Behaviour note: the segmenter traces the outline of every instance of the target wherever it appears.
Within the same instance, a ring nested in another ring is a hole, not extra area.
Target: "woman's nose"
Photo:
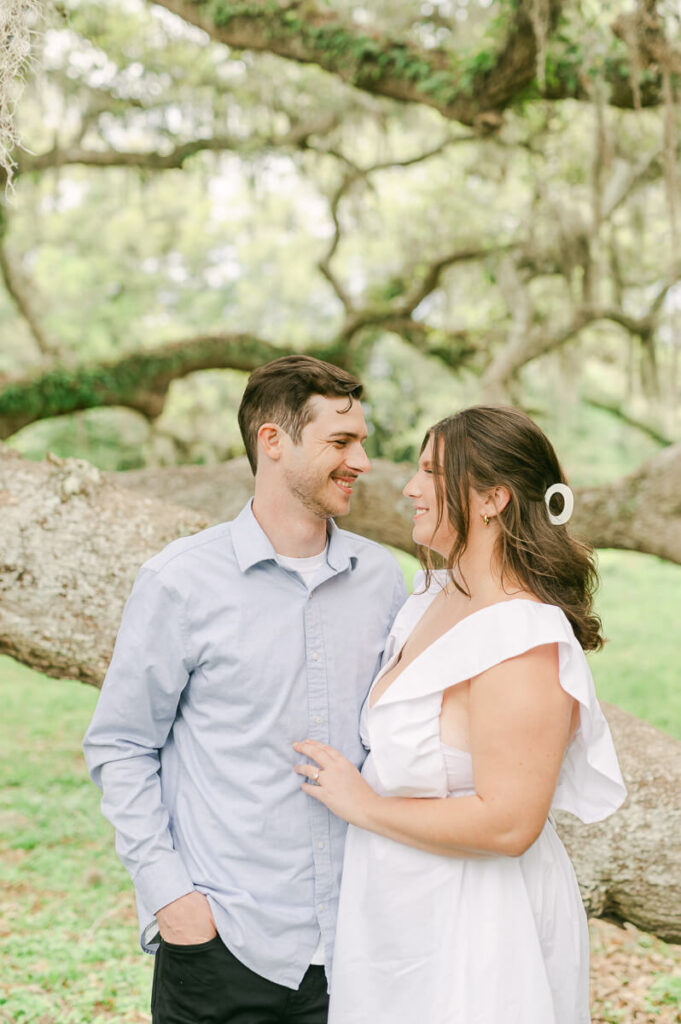
[[[420,492],[416,484],[416,474],[407,482],[402,492],[404,496],[409,497],[417,497]]]

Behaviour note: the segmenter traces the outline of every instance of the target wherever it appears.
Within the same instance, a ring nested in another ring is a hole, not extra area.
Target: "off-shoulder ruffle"
[[[443,691],[498,664],[543,644],[557,643],[559,651],[559,678],[563,689],[579,702],[580,723],[566,753],[551,807],[569,811],[587,823],[601,820],[617,809],[627,797],[609,727],[598,702],[591,673],[584,654],[561,608],[524,599],[513,599],[483,608],[460,621],[405,667],[372,708],[367,711],[366,730],[381,788],[388,794],[406,796],[446,796],[447,778],[440,744],[439,721]],[[439,590],[442,581],[436,576],[427,592],[417,592],[422,582],[417,576],[415,591],[396,618],[391,635],[390,655],[397,652]]]

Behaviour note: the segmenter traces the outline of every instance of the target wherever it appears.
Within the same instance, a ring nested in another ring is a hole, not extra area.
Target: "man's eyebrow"
[[[363,434],[359,434],[355,432],[345,431],[337,431],[339,432],[334,432],[328,435],[329,439],[342,438],[357,438],[363,441],[367,439],[368,434],[364,433]]]

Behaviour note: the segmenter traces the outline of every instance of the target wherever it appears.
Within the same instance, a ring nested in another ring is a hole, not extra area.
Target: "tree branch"
[[[74,145],[62,148],[56,147],[44,153],[34,155],[24,151],[18,155],[16,174],[39,171],[75,164],[94,167],[132,167],[156,170],[179,169],[190,158],[200,152],[238,152],[279,148],[309,148],[308,141],[312,135],[324,135],[338,124],[336,115],[325,116],[295,125],[287,132],[277,136],[266,136],[246,139],[233,136],[217,136],[186,141],[175,146],[165,154],[155,151],[123,151],[107,149],[97,150]]]
[[[6,208],[0,205],[0,273],[6,289],[18,312],[26,324],[34,340],[39,351],[44,357],[51,359],[58,353],[58,347],[44,329],[34,308],[22,269],[18,267],[8,250],[6,241],[8,224]]]
[[[494,52],[486,50],[484,56],[465,65],[451,53],[438,49],[423,49],[407,41],[377,37],[314,3],[278,5],[255,0],[216,4],[208,0],[154,0],[160,5],[207,32],[211,38],[237,49],[264,51],[301,63],[314,63],[366,92],[403,101],[421,103],[439,110],[447,118],[483,128],[498,128],[500,121],[497,113],[507,107],[535,77],[537,48],[530,0],[521,0],[513,9],[506,37]],[[549,0],[549,29],[556,24],[563,0]]]
[[[284,4],[247,0],[152,0],[192,24],[199,26],[213,39],[236,49],[269,52],[300,63],[313,63],[359,89],[373,94],[434,107],[445,117],[487,131],[500,127],[500,114],[533,87],[547,99],[590,99],[582,65],[583,53],[571,38],[553,38],[566,0],[546,0],[544,17],[537,19],[537,2],[523,0],[508,6],[509,18],[505,39],[463,61],[454,51],[421,48],[409,41],[366,31],[310,0]],[[625,62],[619,52],[605,59],[603,73],[609,88],[608,103],[625,109],[662,103],[662,80],[659,70],[659,38],[649,30],[638,58]],[[611,27],[614,37],[623,37],[619,18]]]
[[[492,359],[483,376],[483,389],[489,397],[498,397],[503,394],[511,378],[526,364],[561,347],[586,327],[601,320],[607,320],[617,324],[629,333],[640,338],[645,343],[649,343],[655,331],[660,310],[665,296],[675,281],[669,280],[662,285],[645,315],[641,317],[634,317],[615,307],[597,306],[583,306],[577,309],[570,320],[553,331],[548,332],[536,326],[522,335],[515,337],[512,344],[508,344]]]
[[[292,351],[251,336],[242,334],[222,334],[195,337],[160,346],[155,349],[126,356],[117,361],[86,365],[70,369],[64,367],[56,368],[36,378],[4,381],[0,389],[0,438],[6,438],[30,423],[51,417],[103,406],[123,406],[137,410],[150,419],[158,417],[162,411],[171,382],[199,370],[221,368],[250,371],[259,365]],[[309,354],[340,363],[338,351],[332,346],[305,349]]]
[[[657,427],[635,416],[626,410],[621,402],[592,395],[583,395],[582,400],[585,404],[597,409],[607,412],[621,421],[645,434],[662,446],[668,446],[672,444],[672,440]]]
[[[490,255],[514,249],[514,242],[492,246],[469,245],[455,251],[434,262],[427,267],[422,279],[413,286],[401,301],[395,304],[395,312],[399,315],[406,316],[412,313],[428,295],[438,287],[442,276],[445,271],[456,264],[485,258]]]

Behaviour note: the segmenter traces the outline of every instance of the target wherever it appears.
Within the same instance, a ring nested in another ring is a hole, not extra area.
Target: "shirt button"
[[[323,912],[325,909],[325,904],[321,903],[320,903],[317,908],[319,912]]]
[[[317,725],[321,724],[323,720],[321,716],[317,715],[314,720]]]
[[[319,841],[317,845],[317,846],[319,850],[323,850],[325,846],[324,842],[323,841]]]
[[[315,662],[319,660],[319,656],[317,652],[313,652],[311,658],[312,656],[312,660],[315,661]]]

